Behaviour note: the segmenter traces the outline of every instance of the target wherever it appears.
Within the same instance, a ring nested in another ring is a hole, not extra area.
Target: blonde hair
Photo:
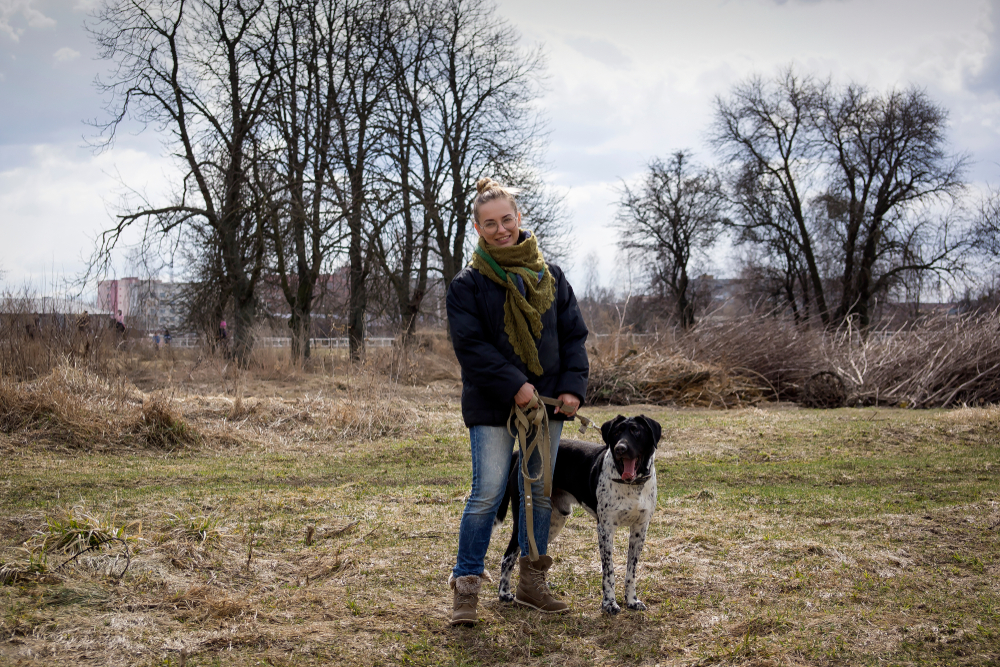
[[[473,203],[474,222],[479,223],[479,210],[482,205],[495,200],[502,199],[509,201],[513,206],[515,213],[519,212],[515,196],[521,192],[520,188],[506,187],[489,177],[483,177],[478,180],[476,185],[477,189],[477,194]]]

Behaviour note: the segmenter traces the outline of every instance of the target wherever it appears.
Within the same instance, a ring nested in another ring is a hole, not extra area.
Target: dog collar
[[[620,478],[611,478],[612,482],[625,485],[643,485],[651,478],[651,474],[646,475],[637,477],[631,481],[626,481]]]

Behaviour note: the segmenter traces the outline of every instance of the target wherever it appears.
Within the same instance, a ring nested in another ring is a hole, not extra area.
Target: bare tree
[[[747,284],[746,295],[755,307],[762,302],[770,305],[775,313],[788,307],[796,322],[809,320],[813,307],[811,275],[801,252],[802,245],[796,232],[799,228],[792,209],[784,203],[782,189],[771,187],[773,182],[763,176],[757,164],[743,165],[732,184],[731,193],[735,214],[729,225],[735,233],[735,244],[746,249],[743,255],[743,273],[745,281],[760,280],[760,285]],[[817,265],[822,254],[821,248],[813,247]],[[806,229],[813,236],[812,226],[807,219]]]
[[[502,166],[530,162],[544,129],[532,105],[539,93],[539,78],[543,67],[540,52],[527,52],[517,48],[519,34],[496,14],[495,6],[487,0],[438,0],[427,5],[436,38],[427,72],[430,84],[424,92],[427,105],[421,105],[424,131],[416,136],[423,175],[421,197],[432,229],[431,236],[445,286],[465,264],[466,243],[476,180],[484,174],[500,173]]]
[[[834,321],[857,314],[861,326],[869,326],[874,295],[886,292],[893,283],[901,280],[920,281],[928,274],[946,275],[960,268],[959,254],[969,241],[946,211],[916,211],[920,205],[947,204],[963,189],[962,173],[966,163],[965,157],[946,154],[947,112],[916,88],[879,95],[853,83],[840,90],[828,84],[816,98],[815,123],[823,141],[826,159],[831,167],[829,191],[825,196],[840,205],[827,207],[833,227],[841,249],[840,300]]]
[[[289,304],[292,335],[291,353],[294,359],[308,358],[313,307],[320,296],[318,280],[334,255],[343,250],[344,235],[341,230],[345,217],[343,191],[334,185],[336,178],[335,164],[342,165],[345,146],[340,132],[352,112],[345,82],[345,59],[352,48],[362,48],[369,34],[354,24],[348,14],[359,9],[351,3],[341,0],[283,0],[282,5],[282,29],[276,61],[281,74],[275,81],[275,100],[267,116],[277,146],[271,157],[277,186],[261,188],[269,193],[272,209],[270,232],[273,243],[276,280]]]
[[[723,226],[724,213],[727,202],[720,177],[714,172],[691,163],[691,153],[682,150],[675,152],[668,162],[657,159],[651,161],[642,180],[635,186],[623,185],[615,224],[621,232],[620,246],[646,253],[651,259],[649,265],[654,286],[661,286],[674,303],[676,320],[684,329],[693,326],[695,319],[689,272],[692,260],[715,243]]]
[[[767,247],[766,260],[783,266],[789,288],[788,298],[793,310],[807,319],[814,307],[824,325],[834,325],[854,315],[862,326],[870,325],[875,295],[885,294],[902,280],[924,280],[930,273],[942,277],[958,272],[969,236],[948,206],[961,191],[965,158],[945,153],[946,112],[916,88],[879,94],[853,84],[842,87],[797,76],[790,68],[769,82],[756,77],[736,86],[728,99],[718,98],[711,138],[721,155],[737,165],[734,192],[740,241]]]
[[[430,281],[430,225],[424,192],[438,192],[434,182],[441,166],[433,163],[428,136],[429,117],[427,100],[433,81],[429,68],[437,37],[430,4],[425,2],[408,2],[399,4],[402,24],[398,37],[387,44],[392,83],[381,124],[385,139],[382,175],[382,212],[386,222],[381,233],[372,238],[374,254],[395,295],[400,327],[405,343],[411,340]]]
[[[374,261],[369,240],[380,232],[371,226],[378,220],[370,215],[379,177],[375,164],[381,152],[378,119],[391,88],[391,68],[388,45],[398,37],[399,25],[395,18],[393,4],[376,0],[322,0],[319,4],[321,20],[331,28],[330,52],[326,60],[332,65],[323,71],[318,83],[327,89],[326,95],[331,105],[332,149],[328,180],[330,195],[336,207],[342,211],[347,228],[347,253],[350,270],[347,324],[351,358],[358,361],[364,354],[368,294],[367,283]]]
[[[177,202],[160,205],[139,205],[119,214],[116,227],[102,235],[102,249],[110,249],[126,227],[142,219],[158,233],[167,233],[199,220],[213,230],[208,238],[218,246],[225,291],[231,295],[235,312],[234,351],[238,359],[246,362],[251,348],[250,326],[254,319],[255,287],[263,267],[264,245],[257,199],[249,175],[248,156],[265,109],[271,98],[277,35],[275,11],[263,0],[212,2],[205,0],[107,0],[95,15],[91,31],[103,57],[115,63],[111,76],[99,84],[110,96],[111,119],[103,127],[108,142],[113,140],[115,129],[127,116],[163,128],[165,141],[184,169]]]
[[[807,218],[808,197],[816,186],[821,163],[822,146],[812,121],[817,91],[816,83],[810,78],[799,78],[789,67],[771,82],[756,76],[734,87],[729,98],[718,97],[715,102],[716,111],[710,133],[712,143],[726,161],[737,166],[738,183],[735,192],[739,225],[749,232],[747,239],[759,237],[794,250],[806,268],[813,299],[824,325],[830,320],[812,231]]]
[[[516,32],[496,15],[495,7],[484,0],[411,0],[405,3],[405,27],[388,46],[393,66],[393,86],[387,100],[384,122],[383,202],[384,233],[373,237],[374,254],[396,293],[401,325],[407,339],[412,334],[422,302],[432,283],[431,272],[440,273],[440,281],[445,287],[464,264],[469,243],[470,209],[476,179],[486,172],[528,192],[522,203],[529,226],[547,241],[547,254],[558,255],[561,217],[557,198],[545,188],[538,172],[538,153],[544,133],[530,104],[537,94],[537,80],[541,66],[539,55],[518,50]]]
[[[996,259],[1000,259],[1000,190],[991,189],[981,201],[976,217],[976,223],[974,230],[977,247],[986,255]]]

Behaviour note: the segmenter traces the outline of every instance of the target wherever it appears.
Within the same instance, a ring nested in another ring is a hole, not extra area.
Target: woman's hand
[[[555,407],[555,412],[564,414],[568,417],[574,416],[578,409],[580,404],[580,400],[576,395],[569,393],[563,393],[558,398],[562,403],[562,407]]]
[[[535,388],[531,383],[526,382],[515,395],[514,400],[515,403],[518,407],[523,408],[530,402],[535,392]]]

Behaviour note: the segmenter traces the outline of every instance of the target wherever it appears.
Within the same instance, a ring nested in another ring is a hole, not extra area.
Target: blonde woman
[[[549,408],[552,463],[554,467],[563,420],[572,419],[586,394],[589,368],[585,344],[588,333],[572,289],[560,268],[545,261],[534,234],[521,228],[522,217],[516,202],[518,191],[485,177],[476,184],[478,192],[473,205],[474,222],[479,239],[471,264],[455,276],[447,292],[447,313],[453,343],[462,371],[462,414],[469,431],[472,456],[472,489],[461,520],[457,560],[449,581],[454,593],[451,624],[473,624],[478,621],[477,606],[482,580],[487,577],[484,566],[494,521],[506,484],[515,441],[505,426],[513,404],[525,406],[535,394],[562,399],[562,409]],[[513,601],[551,614],[568,610],[568,605],[552,596],[545,579],[553,560],[547,554],[551,501],[543,495],[541,480],[532,485],[534,536],[540,558],[533,562],[529,559],[523,483],[519,475],[520,509],[519,521],[520,581]],[[531,477],[540,477],[541,459],[537,449],[529,461]]]

